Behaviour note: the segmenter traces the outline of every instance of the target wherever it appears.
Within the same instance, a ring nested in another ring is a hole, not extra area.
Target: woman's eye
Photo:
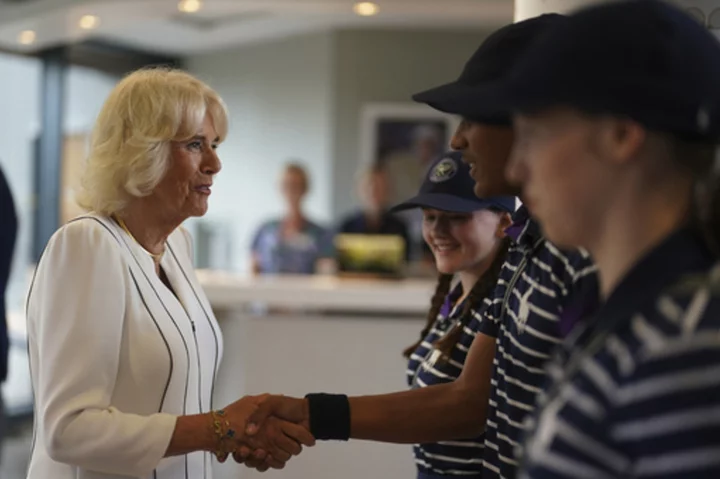
[[[199,141],[195,141],[188,143],[187,148],[193,150],[201,150],[202,148],[202,143]]]

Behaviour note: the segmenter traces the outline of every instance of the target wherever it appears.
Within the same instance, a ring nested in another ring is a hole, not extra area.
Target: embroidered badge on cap
[[[434,167],[429,176],[429,180],[435,183],[438,183],[446,181],[452,178],[457,174],[458,168],[456,162],[450,158],[446,158],[442,160]]]

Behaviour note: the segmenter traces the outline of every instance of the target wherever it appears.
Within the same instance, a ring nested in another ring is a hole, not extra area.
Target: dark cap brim
[[[507,207],[501,203],[490,200],[479,200],[475,201],[461,198],[452,195],[439,193],[428,193],[416,196],[391,208],[390,212],[395,213],[411,209],[420,208],[430,208],[455,213],[471,213],[475,211],[491,208],[496,208],[507,211]]]
[[[442,112],[460,116],[474,121],[498,124],[510,124],[510,112],[504,108],[504,103],[498,103],[496,99],[497,92],[501,90],[500,85],[494,82],[483,85],[470,86],[457,82],[451,82],[413,95],[412,99],[417,102],[426,104],[432,108]]]

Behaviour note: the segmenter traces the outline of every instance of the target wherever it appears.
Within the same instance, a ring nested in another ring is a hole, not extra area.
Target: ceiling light
[[[199,11],[202,7],[202,2],[199,0],[181,0],[178,5],[178,9],[182,12],[187,13],[194,13]]]
[[[36,39],[36,32],[31,30],[25,30],[18,35],[17,40],[20,44],[25,45],[29,45],[34,43]]]
[[[354,5],[353,9],[356,14],[362,16],[372,16],[377,14],[379,10],[378,4],[371,2],[359,2]]]
[[[95,28],[99,25],[100,21],[98,17],[93,15],[85,15],[80,19],[79,24],[80,28],[87,30],[90,30]]]

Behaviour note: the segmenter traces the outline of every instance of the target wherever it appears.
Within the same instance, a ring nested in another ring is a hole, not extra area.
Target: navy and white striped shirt
[[[436,362],[438,351],[433,347],[434,343],[446,335],[462,318],[462,313],[465,306],[464,301],[453,306],[462,293],[462,288],[459,284],[448,296],[431,330],[410,358],[407,371],[408,384],[414,389],[451,382],[459,377],[466,360],[468,350],[478,332],[466,326],[458,342],[454,347],[447,362]],[[467,477],[465,478],[479,477],[482,470],[482,456],[484,435],[470,440],[452,441],[415,445],[414,450],[418,470],[424,473]],[[468,314],[477,314],[474,310]]]
[[[714,260],[698,235],[687,229],[675,233],[637,264],[593,317],[575,330],[548,366],[551,383],[540,397],[537,415],[529,419],[521,478],[540,478],[720,478],[720,297],[719,268],[714,271],[715,281],[712,292],[707,280],[684,291],[672,287],[688,274],[707,272]]]
[[[537,397],[546,379],[545,364],[563,337],[563,329],[569,329],[568,322],[572,323],[573,315],[580,314],[577,305],[588,308],[597,305],[598,287],[596,269],[586,252],[565,252],[543,239],[538,224],[530,218],[526,208],[521,207],[514,217],[514,227],[508,231],[516,241],[510,248],[492,299],[487,299],[481,312],[482,319],[476,324],[471,324],[470,329],[497,338],[486,427],[483,478],[495,477],[514,478],[518,464],[515,452],[524,431],[523,423],[527,415],[533,412]]]

